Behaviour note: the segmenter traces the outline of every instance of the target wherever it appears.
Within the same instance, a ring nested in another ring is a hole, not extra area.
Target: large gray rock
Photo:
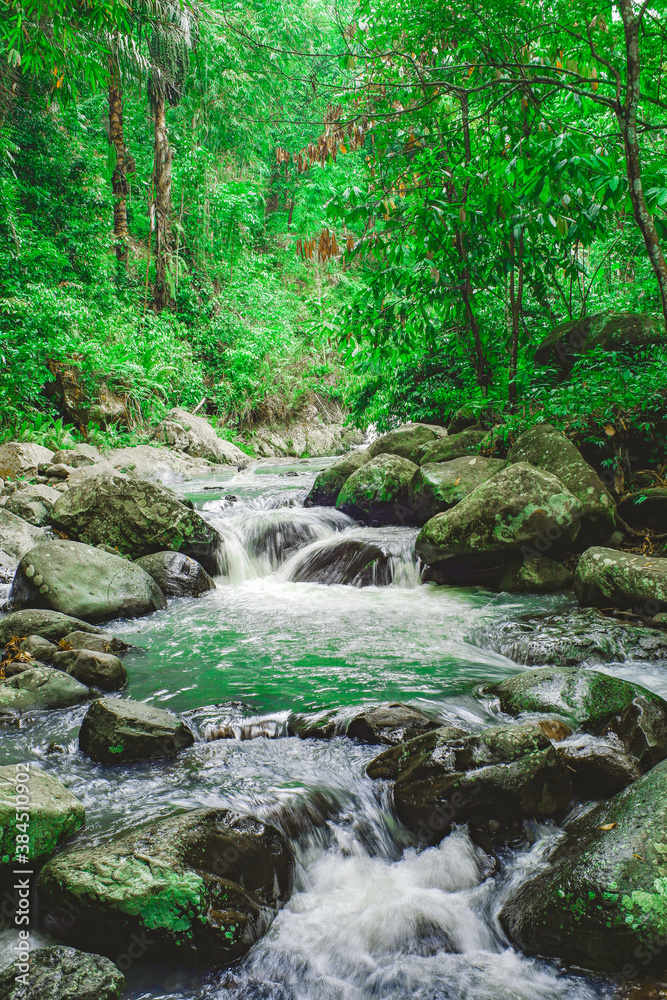
[[[21,832],[17,826],[17,819],[25,810],[18,805],[16,785],[20,775],[21,784],[27,784],[30,816],[27,826],[28,848],[27,857],[32,861],[42,859],[51,855],[61,841],[75,833],[83,826],[85,819],[85,808],[56,777],[43,771],[33,763],[28,763],[18,773],[16,764],[0,767],[0,865],[15,867],[14,861],[16,854],[17,834]],[[29,775],[26,782],[26,768]]]
[[[504,460],[466,455],[452,460],[421,465],[410,482],[408,491],[409,503],[415,514],[415,522],[421,526],[437,514],[448,510],[463,500],[480,485],[490,479],[507,466]]]
[[[593,738],[587,733],[557,745],[557,753],[572,773],[574,793],[581,798],[597,800],[610,797],[640,778],[643,773],[638,761],[627,752],[618,738],[613,734],[601,739]]]
[[[538,556],[510,566],[501,579],[498,589],[511,593],[544,593],[569,588],[573,581],[573,572],[564,565],[544,556]]]
[[[52,461],[55,464],[64,464],[69,467],[76,468],[89,466],[103,461],[103,458],[98,448],[86,443],[79,443],[74,448],[58,450],[53,456]]]
[[[434,463],[448,462],[467,455],[474,455],[479,453],[479,446],[488,433],[485,429],[470,428],[457,433],[450,433],[445,437],[439,438],[429,445],[423,454],[419,464],[424,465]]]
[[[29,972],[24,983],[20,977],[22,973],[19,960],[0,974],[0,1000],[120,1000],[125,983],[125,978],[118,969],[108,958],[81,952],[69,947],[55,946],[30,951]]]
[[[150,575],[165,595],[181,597],[190,596],[196,597],[215,589],[215,582],[198,561],[180,552],[164,551],[150,554],[137,559],[136,563]]]
[[[359,713],[348,722],[345,729],[345,735],[369,744],[379,744],[389,746],[396,746],[425,733],[441,728],[439,723],[418,710],[399,702],[375,707]]]
[[[424,525],[416,541],[416,554],[437,572],[444,581],[464,584],[486,582],[498,578],[509,562],[539,554],[556,557],[569,549],[577,538],[582,510],[578,501],[556,477],[525,463],[517,463],[502,470],[481,485],[449,511],[435,516]]]
[[[317,506],[335,506],[338,495],[345,481],[356,471],[369,461],[371,457],[367,449],[362,450],[356,450],[345,456],[318,474],[304,502],[304,506],[308,507]]]
[[[576,567],[574,582],[575,592],[580,603],[585,606],[630,609],[645,620],[650,620],[655,614],[667,610],[667,558],[643,556],[602,547],[593,547],[584,552]]]
[[[185,481],[214,471],[214,465],[203,458],[194,458],[184,453],[169,448],[146,445],[137,445],[130,447],[114,449],[107,453],[106,459],[112,468],[137,478],[168,482]],[[79,468],[73,479],[77,479],[79,474],[86,471]]]
[[[397,428],[377,438],[370,446],[368,451],[371,458],[384,454],[390,454],[397,455],[414,463],[418,464],[429,446],[447,433],[444,428],[420,423],[410,423]]]
[[[89,687],[95,687],[105,691],[113,691],[121,689],[127,684],[128,678],[127,672],[121,660],[112,653],[100,652],[83,648],[78,650],[63,650],[56,652],[53,656],[52,663],[55,668],[63,671]]]
[[[57,643],[71,632],[78,631],[98,636],[106,635],[101,629],[65,614],[50,610],[32,609],[27,609],[0,616],[0,646],[6,645],[13,637],[21,636],[37,635],[53,643]]]
[[[88,545],[66,540],[56,540],[36,545],[20,561],[7,603],[13,609],[24,607],[41,608],[72,614],[77,617],[94,623],[121,617],[139,617],[166,607],[165,598],[153,580],[144,570],[127,560]],[[30,632],[41,634],[34,627]]]
[[[553,329],[537,348],[534,356],[537,364],[555,366],[564,376],[569,373],[577,356],[598,347],[611,351],[633,348],[637,350],[662,341],[664,337],[664,324],[658,316],[625,312],[604,312],[574,320],[567,321]]]
[[[176,495],[157,483],[133,479],[121,473],[108,474],[103,472],[71,486],[67,492],[61,495],[52,512],[53,525],[78,541],[94,545],[104,544],[135,558],[165,549],[182,552],[195,558],[208,569],[216,571],[220,536],[198,513],[180,501]]]
[[[218,437],[210,423],[204,418],[191,413],[179,407],[170,410],[164,421],[157,426],[154,432],[155,439],[180,452],[184,452],[193,457],[206,459],[215,463],[235,465],[247,461],[247,455],[234,444]]]
[[[393,454],[379,454],[352,474],[345,482],[338,495],[336,507],[364,525],[403,524],[413,524],[415,515],[409,503],[409,485],[418,467],[406,459]]]
[[[560,431],[548,424],[536,424],[522,435],[510,450],[508,456],[510,462],[525,462],[545,470],[558,478],[578,500],[582,508],[582,519],[577,544],[581,548],[602,543],[608,540],[615,527],[615,506],[613,498],[594,469],[586,462],[572,442]]]
[[[640,685],[596,671],[567,667],[546,667],[525,671],[488,688],[487,692],[498,698],[502,711],[515,716],[525,712],[556,713],[575,725],[597,735],[615,733],[628,751],[647,769],[667,757],[667,701]]]
[[[129,700],[102,698],[92,702],[82,724],[79,735],[79,745],[82,751],[99,763],[122,763],[135,760],[158,759],[175,757],[179,750],[194,744],[194,737],[188,726],[171,713],[142,703]]]
[[[47,930],[81,947],[115,956],[125,952],[134,935],[146,943],[145,959],[180,963],[228,964],[246,953],[256,939],[265,933],[280,907],[289,899],[293,885],[294,859],[281,833],[251,816],[239,815],[225,809],[207,809],[171,817],[95,847],[65,852],[46,864],[39,879],[40,898]]]
[[[0,478],[6,480],[30,479],[38,476],[38,465],[50,463],[54,452],[37,444],[17,442],[8,442],[0,446]]]
[[[42,664],[36,664],[0,682],[0,715],[71,707],[87,701],[89,697],[89,689],[75,679],[60,671]]]
[[[397,564],[401,566],[401,560],[395,558],[399,553],[400,545],[387,540],[372,541],[362,538],[356,538],[346,534],[341,537],[331,539],[319,547],[313,547],[305,550],[290,564],[289,579],[296,582],[306,582],[330,585],[338,584],[358,587],[391,585]]]
[[[49,523],[52,507],[61,495],[58,491],[48,486],[40,484],[18,488],[10,497],[5,505],[4,510],[16,515],[34,526],[41,527]]]
[[[452,739],[448,730],[436,730],[405,743],[398,763],[394,799],[397,815],[424,842],[437,842],[450,830],[453,823],[470,823],[475,827],[493,822],[510,828],[525,818],[543,819],[557,815],[569,805],[572,792],[570,773],[558,756],[550,740],[535,722],[521,725],[494,727],[480,734],[467,735]]]
[[[616,796],[599,804],[567,825],[565,836],[555,843],[540,874],[511,888],[501,912],[501,922],[510,936],[526,953],[561,959],[564,963],[608,975],[629,968],[649,971],[653,967],[664,969],[664,946],[667,935],[667,860],[667,812],[663,806],[667,796],[667,762],[663,762]]]
[[[0,549],[15,560],[15,564],[38,542],[46,537],[45,531],[40,527],[36,527],[5,507],[0,507]]]

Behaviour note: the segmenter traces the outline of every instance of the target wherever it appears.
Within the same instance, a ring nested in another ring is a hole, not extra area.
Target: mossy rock
[[[150,575],[165,595],[171,597],[198,597],[216,588],[215,582],[198,561],[180,552],[163,551],[150,554],[137,559],[135,563]]]
[[[281,833],[254,817],[219,808],[188,812],[159,821],[92,848],[66,851],[47,863],[40,876],[38,886],[45,927],[51,934],[76,946],[113,957],[125,952],[134,934],[147,944],[144,959],[174,963],[227,964],[241,957],[268,928],[280,907],[289,899],[293,885],[294,859]]]
[[[499,590],[511,593],[545,593],[565,589],[572,586],[573,578],[573,572],[563,565],[548,557],[539,556],[509,567],[503,576],[499,586]]]
[[[446,436],[446,430],[441,427],[417,423],[410,423],[397,428],[377,438],[368,448],[369,457],[373,458],[382,454],[390,454],[397,455],[418,465],[426,449],[434,442]]]
[[[199,514],[184,503],[171,491],[159,484],[129,477],[121,473],[104,471],[86,477],[71,485],[55,504],[52,513],[52,524],[74,540],[93,545],[105,544],[133,558],[164,550],[178,551],[197,559],[207,571],[216,573],[220,535]]]
[[[30,968],[26,984],[20,980],[21,972],[18,961],[0,973],[0,1000],[120,1000],[125,983],[125,978],[116,966],[106,957],[84,953],[65,946],[54,946],[30,951]]]
[[[586,462],[572,442],[560,431],[548,424],[536,424],[522,435],[507,454],[510,462],[525,462],[542,469],[557,477],[579,501],[583,512],[577,544],[580,549],[607,541],[615,529],[615,507],[614,500],[595,470]]]
[[[304,552],[303,557],[292,569],[289,575],[290,581],[362,587],[369,586],[388,586],[393,580],[393,551],[391,543],[381,542],[377,544],[372,541],[349,537],[332,538],[326,545]]]
[[[539,554],[555,558],[569,550],[577,537],[582,509],[577,499],[556,477],[525,463],[515,463],[496,473],[450,510],[428,520],[417,537],[416,552],[420,559],[435,570],[443,582],[466,584],[496,582],[509,563]]]
[[[511,828],[526,818],[544,819],[558,815],[569,805],[572,792],[570,773],[537,723],[526,723],[521,725],[493,727],[480,734],[473,734],[451,739],[448,730],[437,730],[404,743],[397,763],[394,796],[395,809],[402,822],[424,842],[438,842],[455,824],[468,823],[476,827],[491,823]]]
[[[4,646],[15,636],[37,635],[53,643],[57,643],[71,633],[77,631],[100,636],[105,634],[102,630],[81,620],[62,613],[50,610],[31,608],[14,612],[4,615],[0,615],[0,646]]]
[[[130,561],[91,546],[76,542],[59,539],[41,543],[29,551],[20,562],[7,602],[13,610],[25,607],[48,609],[95,623],[122,617],[129,618],[139,617],[166,607],[166,601],[160,589],[145,571]]]
[[[448,435],[433,442],[424,453],[419,464],[424,465],[434,463],[448,462],[464,456],[478,454],[480,445],[489,432],[482,429],[470,428],[457,433]]]
[[[583,553],[576,567],[574,585],[576,595],[581,605],[608,608],[630,609],[645,620],[649,620],[658,613],[667,610],[667,557],[647,557],[603,547],[592,547]]]
[[[129,761],[175,757],[178,751],[193,744],[195,738],[188,726],[175,716],[164,710],[128,699],[101,698],[92,702],[81,726],[79,737],[79,748],[96,762],[121,764]]]
[[[51,855],[61,841],[75,833],[85,824],[85,808],[55,776],[41,770],[31,762],[28,776],[29,820],[27,825],[28,849],[27,857],[32,861],[38,861]],[[0,767],[0,865],[12,866],[16,855],[17,835],[21,832],[17,827],[17,815],[23,812],[25,808],[18,805],[16,788],[17,778],[17,765]],[[21,779],[26,772],[20,771]]]
[[[55,668],[63,671],[89,687],[94,687],[104,691],[114,691],[119,690],[127,684],[128,678],[127,672],[121,660],[111,652],[102,652],[83,648],[56,651],[51,661]]]
[[[372,456],[366,449],[354,451],[340,459],[318,474],[304,502],[304,507],[323,506],[335,506],[338,495],[346,480],[355,472],[370,460]]]
[[[336,507],[362,524],[374,526],[388,524],[411,524],[415,522],[415,515],[409,503],[409,485],[417,470],[415,463],[394,454],[379,454],[352,474],[345,482],[338,495]]]
[[[652,967],[664,968],[664,945],[667,938],[667,812],[663,806],[667,796],[667,762],[662,763],[611,799],[602,802],[567,825],[565,835],[549,853],[543,872],[511,889],[499,917],[507,933],[528,954],[558,959],[565,963],[607,975],[621,971],[627,966],[648,970]]]
[[[36,711],[41,711],[72,707],[83,703],[89,699],[90,695],[89,689],[74,678],[58,670],[40,663],[36,664],[0,682],[0,716]]]
[[[564,377],[570,372],[577,356],[598,347],[611,351],[628,350],[635,351],[660,342],[664,339],[664,324],[657,315],[625,312],[605,312],[574,320],[567,321],[554,328],[536,349],[534,357],[537,364],[554,366]]]
[[[478,487],[502,470],[507,464],[502,460],[466,455],[447,461],[422,464],[415,474],[409,485],[409,503],[413,510],[417,524],[424,524],[438,513],[446,511],[458,504]]]
[[[502,711],[515,716],[525,712],[556,713],[578,727],[597,735],[615,733],[630,753],[646,768],[654,765],[667,756],[667,701],[640,685],[598,671],[568,667],[545,667],[524,671],[486,689],[488,693],[498,698]]]

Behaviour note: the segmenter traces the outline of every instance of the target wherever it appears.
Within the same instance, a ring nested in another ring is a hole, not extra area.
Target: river
[[[112,767],[96,766],[78,751],[77,734],[85,709],[49,713],[22,728],[5,728],[0,749],[0,764],[28,759],[57,774],[86,805],[87,823],[77,842],[88,844],[181,809],[230,805],[273,820],[288,833],[298,860],[296,891],[267,934],[238,966],[223,972],[136,964],[128,970],[128,1000],[522,1000],[590,1000],[614,995],[610,984],[564,972],[552,964],[526,958],[509,947],[496,919],[508,886],[531,870],[559,830],[552,824],[530,826],[527,845],[502,853],[500,875],[488,878],[488,863],[461,828],[437,846],[418,853],[392,812],[389,786],[366,778],[364,768],[379,750],[338,736],[329,742],[283,737],[288,714],[406,700],[446,721],[480,729],[496,719],[493,706],[474,693],[477,685],[517,673],[518,666],[500,654],[470,640],[534,609],[566,610],[574,606],[571,597],[520,597],[421,585],[412,553],[416,532],[409,529],[360,529],[332,510],[305,510],[300,501],[326,460],[260,465],[239,473],[226,473],[178,486],[226,538],[226,573],[203,599],[171,599],[168,609],[137,621],[113,623],[111,630],[136,647],[124,657],[131,681],[124,695],[181,713],[200,739],[174,761]],[[392,585],[364,587],[293,582],[291,578],[308,557],[345,534],[378,539],[391,550]],[[606,668],[667,693],[665,665],[625,663]],[[278,738],[207,739],[223,726],[244,737],[260,732]],[[9,960],[12,932],[0,932],[0,957]]]

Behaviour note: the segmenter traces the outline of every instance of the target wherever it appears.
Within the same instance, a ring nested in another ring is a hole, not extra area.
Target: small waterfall
[[[344,584],[358,587],[395,585],[407,588],[417,587],[420,583],[420,569],[414,554],[415,532],[408,529],[386,529],[380,533],[374,529],[351,529],[336,536],[317,541],[298,551],[281,566],[280,575],[285,579],[296,582],[312,582],[326,584]]]

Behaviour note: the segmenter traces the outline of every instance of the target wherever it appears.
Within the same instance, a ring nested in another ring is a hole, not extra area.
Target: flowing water
[[[174,761],[111,767],[97,766],[78,752],[77,734],[85,709],[47,714],[22,728],[3,730],[0,765],[27,758],[56,773],[85,804],[88,822],[78,841],[91,844],[179,809],[224,805],[251,811],[284,828],[299,860],[295,895],[242,963],[224,973],[135,963],[128,971],[128,998],[146,1000],[584,1000],[613,996],[611,984],[580,977],[513,951],[496,920],[507,887],[533,870],[558,831],[552,824],[531,827],[526,848],[503,855],[501,875],[489,878],[489,863],[461,828],[436,847],[418,852],[392,813],[389,786],[366,778],[364,768],[378,750],[337,736],[328,742],[285,737],[289,712],[342,711],[393,700],[408,701],[446,721],[480,728],[497,718],[494,707],[475,694],[476,685],[514,674],[519,668],[503,655],[474,645],[471,639],[531,610],[565,611],[573,606],[569,597],[523,598],[420,584],[412,529],[362,529],[333,509],[303,509],[300,501],[323,461],[261,466],[180,486],[221,533],[226,541],[216,590],[197,600],[174,599],[166,610],[136,621],[115,623],[111,629],[136,647],[124,659],[131,679],[126,695],[183,714],[200,739]],[[384,554],[383,587],[296,581],[350,540],[375,543]],[[667,694],[667,665],[626,662],[605,666]],[[10,954],[12,932],[0,932],[0,960]],[[209,740],[222,730],[245,738]]]

